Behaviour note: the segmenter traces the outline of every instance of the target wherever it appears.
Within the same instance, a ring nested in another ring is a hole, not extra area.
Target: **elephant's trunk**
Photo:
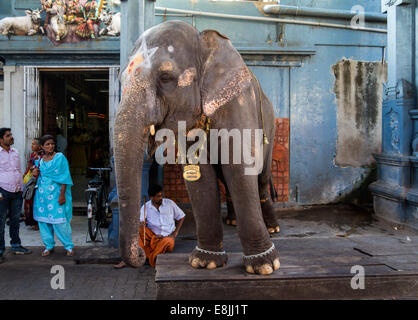
[[[120,227],[119,231],[120,253],[124,262],[133,267],[139,267],[143,265],[146,259],[144,251],[139,245],[139,226],[141,195],[141,184],[144,152],[146,147],[147,131],[144,109],[138,108],[138,105],[127,102],[130,99],[122,99],[115,122],[114,131],[114,151],[117,187],[119,202],[120,216]]]

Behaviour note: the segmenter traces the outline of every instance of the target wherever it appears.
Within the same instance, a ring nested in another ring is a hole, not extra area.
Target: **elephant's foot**
[[[236,221],[236,217],[233,205],[231,198],[228,197],[226,202],[227,206],[227,215],[225,219],[225,223],[228,225],[236,226],[237,225]]]
[[[189,257],[189,262],[193,268],[202,268],[213,269],[225,266],[227,262],[228,257],[225,251],[219,252],[205,250],[200,248],[196,246],[196,248],[192,252]]]
[[[256,274],[267,275],[272,273],[280,267],[280,264],[278,252],[273,244],[271,248],[262,253],[253,255],[243,256],[243,261],[247,272],[252,274]]]
[[[228,218],[228,217],[225,219],[225,223],[228,225],[236,226],[236,219],[234,218]]]
[[[275,233],[279,233],[280,232],[280,228],[278,224],[276,227],[272,227],[268,228],[268,232],[271,234]]]
[[[269,198],[265,198],[267,199],[260,200],[264,222],[267,228],[269,233],[271,234],[280,232],[280,228],[275,215],[274,208],[273,208],[271,200]]]

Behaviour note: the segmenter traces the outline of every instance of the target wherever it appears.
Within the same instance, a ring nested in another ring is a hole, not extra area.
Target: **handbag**
[[[27,174],[24,176],[23,180],[23,184],[27,184],[29,181],[33,176],[32,172],[31,171],[30,169]]]
[[[37,180],[37,177],[32,177],[24,186],[22,196],[24,200],[31,200],[33,197],[35,193],[36,188],[37,188],[36,184]]]
[[[38,176],[33,176],[33,175],[29,170],[28,174],[25,175],[25,179],[29,173],[31,174],[31,178],[25,183],[24,184],[22,196],[24,200],[31,200],[34,196],[37,186],[37,182]],[[39,168],[39,165],[36,167]]]

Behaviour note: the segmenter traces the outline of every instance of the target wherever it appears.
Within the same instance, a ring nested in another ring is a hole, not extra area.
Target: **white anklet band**
[[[210,254],[219,255],[223,255],[227,253],[225,251],[219,252],[210,251],[202,249],[197,246],[196,245],[195,249],[203,253]]]
[[[272,244],[272,247],[271,247],[267,250],[266,251],[259,254],[251,255],[245,256],[247,255],[243,255],[243,259],[253,259],[268,255],[268,254],[272,252],[275,248],[274,244]]]

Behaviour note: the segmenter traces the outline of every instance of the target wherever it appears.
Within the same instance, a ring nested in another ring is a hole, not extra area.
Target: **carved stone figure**
[[[106,25],[106,27],[101,29],[99,33],[99,35],[119,36],[120,35],[121,21],[121,12],[115,13],[111,11],[103,11],[98,19]]]
[[[79,37],[84,38],[90,38],[94,39],[96,38],[94,26],[99,24],[98,17],[98,5],[96,1],[94,0],[88,0],[83,6],[81,11],[83,12],[84,18],[84,22],[79,25],[76,32]]]
[[[259,150],[263,157],[259,169],[253,174],[248,174],[249,165],[241,159],[240,164],[232,164],[233,148],[229,148],[230,164],[221,164],[220,148],[214,149],[219,160],[217,164],[183,165],[184,173],[188,173],[186,167],[199,169],[200,179],[185,181],[197,227],[197,247],[190,253],[189,262],[192,267],[211,269],[224,266],[227,261],[227,255],[223,248],[223,234],[220,207],[219,179],[227,186],[237,218],[238,232],[243,249],[243,263],[248,273],[270,274],[280,266],[278,253],[272,242],[265,221],[274,221],[277,226],[269,190],[275,127],[273,106],[262,90],[258,82],[228,38],[213,30],[199,31],[189,24],[179,21],[169,21],[153,27],[143,33],[134,46],[127,65],[121,74],[122,96],[114,126],[114,148],[116,175],[120,213],[120,243],[121,257],[129,266],[140,267],[145,261],[145,255],[138,242],[139,232],[139,214],[141,199],[141,178],[144,151],[148,143],[148,150],[155,150],[156,144],[149,133],[152,126],[158,129],[168,128],[177,136],[179,121],[185,122],[186,135],[194,129],[203,127],[215,129],[237,130],[243,138],[246,128],[253,133],[263,131],[266,137]],[[207,145],[211,147],[211,135],[207,134]]]
[[[50,12],[52,18],[50,18],[50,23],[57,39],[54,40],[59,41],[66,37],[68,33],[68,30],[65,19],[65,14],[66,10],[64,1],[57,0],[53,5],[52,9]]]
[[[41,14],[40,16],[42,10],[25,10],[26,16],[16,17],[7,17],[0,20],[0,33],[3,35],[12,35],[10,34],[19,35],[27,35],[31,36],[37,34],[40,30],[41,18]]]
[[[42,10],[46,12],[46,18],[44,24],[44,29],[46,29],[50,21],[50,17],[53,5],[53,0],[41,0],[41,2]]]
[[[71,24],[74,23],[82,23],[84,20],[82,11],[82,7],[79,1],[80,0],[68,0],[66,6],[66,14],[65,16],[67,23]]]

